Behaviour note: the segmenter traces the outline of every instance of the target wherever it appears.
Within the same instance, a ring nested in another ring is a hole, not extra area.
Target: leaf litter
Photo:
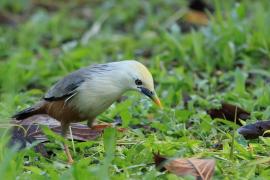
[[[158,153],[154,153],[154,161],[156,166],[160,171],[164,171],[166,170],[178,176],[182,176],[191,175],[195,177],[196,177],[196,179],[210,180],[212,177],[214,173],[215,165],[215,160],[213,159],[208,159],[188,158],[175,158],[173,159],[167,158],[163,156]]]
[[[40,152],[43,156],[47,157],[48,155],[44,145],[42,144],[48,141],[48,139],[42,130],[42,126],[48,126],[54,133],[61,134],[61,130],[60,123],[56,120],[46,115],[36,115],[22,121],[12,120],[10,124],[14,125],[11,131],[11,136],[10,145],[20,144],[20,150],[26,147],[29,142],[31,144],[37,141],[37,145],[34,147],[36,152]],[[105,128],[116,126],[114,123],[110,123],[94,125],[90,128],[86,125],[78,123],[71,123],[72,137],[68,132],[67,139],[72,139],[76,141],[85,141],[94,140],[101,136]],[[120,127],[116,129],[121,132],[127,131],[126,129]]]
[[[242,120],[246,120],[250,118],[250,113],[243,109],[237,106],[227,103],[223,102],[220,108],[215,108],[207,110],[207,114],[209,114],[210,115],[212,119],[218,118],[227,120],[233,122],[236,120],[236,124],[241,125],[242,125],[240,119]]]
[[[266,137],[270,137],[270,133],[268,132],[270,129],[270,120],[266,121],[259,121],[255,123],[246,125],[241,127],[238,129],[238,133],[244,136],[245,139],[255,139],[259,137],[260,136]]]

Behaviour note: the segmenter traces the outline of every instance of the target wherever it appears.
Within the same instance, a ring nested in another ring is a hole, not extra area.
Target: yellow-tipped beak
[[[161,103],[161,102],[157,96],[155,96],[154,95],[153,100],[155,103],[156,104],[158,105],[161,110],[163,107]]]
[[[142,93],[149,97],[149,99],[150,97],[152,101],[156,103],[154,104],[156,104],[162,109],[163,108],[161,103],[158,97],[155,92],[156,91],[150,91],[149,89],[142,87],[140,87]]]

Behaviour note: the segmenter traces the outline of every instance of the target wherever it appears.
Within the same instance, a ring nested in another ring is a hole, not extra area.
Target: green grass
[[[16,26],[0,25],[0,122],[6,125],[12,114],[38,101],[50,86],[64,75],[76,69],[90,64],[129,59],[139,60],[149,67],[155,79],[157,91],[164,105],[164,110],[159,110],[148,100],[135,93],[127,93],[128,100],[111,107],[100,119],[111,119],[116,115],[120,115],[124,121],[123,126],[140,123],[149,125],[158,131],[144,134],[142,129],[136,129],[123,133],[117,132],[113,129],[107,129],[102,137],[94,141],[75,143],[77,153],[73,155],[76,163],[70,167],[65,167],[66,158],[58,143],[52,141],[46,145],[57,155],[48,160],[35,152],[31,147],[19,152],[6,146],[8,139],[6,126],[1,128],[0,151],[0,176],[9,179],[110,179],[178,179],[175,175],[158,172],[153,165],[152,151],[172,157],[195,157],[216,159],[215,179],[268,179],[270,172],[269,164],[270,140],[266,138],[247,142],[238,134],[233,135],[231,124],[220,124],[217,120],[213,120],[206,114],[205,110],[219,105],[221,101],[233,103],[251,112],[251,118],[247,123],[255,122],[257,120],[268,120],[270,116],[270,88],[268,84],[270,75],[270,37],[270,4],[269,0],[253,1],[249,0],[238,3],[231,1],[211,1],[216,10],[208,26],[185,33],[181,32],[177,17],[181,18],[181,13],[186,10],[187,1],[112,1],[71,1],[67,3],[58,2],[50,4],[59,8],[56,12],[31,4],[29,0],[0,2],[0,11],[12,14],[12,18],[17,22]],[[93,24],[99,30],[87,40],[83,39],[90,30]],[[188,93],[192,98],[185,108],[182,93]],[[219,150],[212,148],[215,143],[223,143],[223,148]],[[249,142],[254,150],[248,147]]]

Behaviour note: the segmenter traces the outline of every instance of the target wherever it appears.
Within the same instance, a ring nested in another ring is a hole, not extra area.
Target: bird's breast
[[[108,85],[106,86],[104,85],[103,87],[95,86],[93,88],[93,84],[88,84],[86,83],[79,89],[77,94],[72,98],[71,103],[77,109],[78,109],[82,116],[86,116],[89,118],[94,118],[98,115],[105,111],[114,102],[121,96],[123,92],[119,89],[116,87]]]

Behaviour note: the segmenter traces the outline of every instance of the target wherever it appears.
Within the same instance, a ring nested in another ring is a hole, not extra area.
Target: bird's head
[[[124,64],[123,68],[127,73],[127,83],[128,89],[138,91],[148,97],[154,102],[161,108],[162,108],[161,102],[160,101],[155,91],[154,87],[154,83],[153,78],[151,74],[147,68],[142,64],[139,62],[137,61],[131,60],[129,61],[122,61]]]

